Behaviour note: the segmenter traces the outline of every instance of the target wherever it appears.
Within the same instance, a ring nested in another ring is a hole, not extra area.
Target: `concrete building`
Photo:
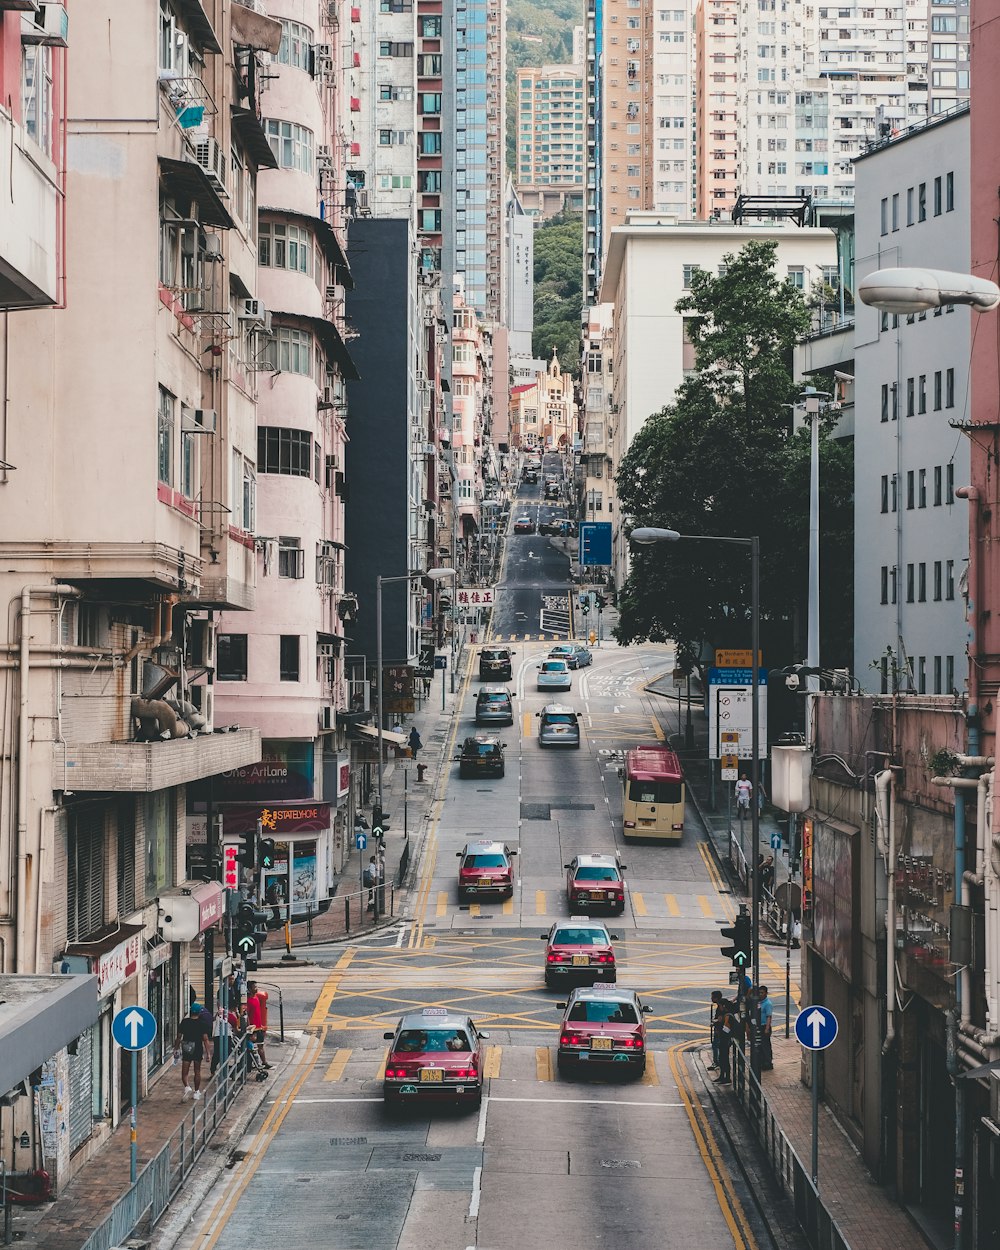
[[[603,262],[604,242],[603,190],[604,186],[603,130],[604,86],[601,70],[604,45],[604,0],[585,0],[585,48],[586,156],[584,214],[583,293],[585,306],[596,302]]]
[[[523,68],[517,74],[516,178],[518,196],[526,212],[539,219],[549,218],[564,210],[582,211],[585,170],[585,134],[584,68],[573,64]]]
[[[326,6],[275,1],[270,7],[281,40],[271,69],[263,121],[273,168],[259,178],[257,201],[260,315],[268,320],[271,336],[254,363],[260,382],[257,415],[257,510],[252,548],[258,569],[256,609],[252,615],[221,614],[216,696],[229,719],[261,730],[265,768],[246,770],[213,787],[211,798],[222,813],[225,841],[234,845],[267,807],[283,848],[263,887],[276,883],[298,913],[327,906],[349,849],[351,791],[338,766],[350,760],[345,730],[337,715],[348,711],[343,618],[345,521],[346,380],[358,376],[344,338],[345,294],[353,284],[344,249],[346,165],[349,154],[341,141],[342,119],[330,70],[342,54],[339,29],[329,22]],[[302,816],[303,800],[309,800],[309,816]]]
[[[586,521],[610,521],[610,503],[612,484],[611,441],[614,429],[611,411],[611,329],[613,308],[602,303],[587,310],[583,328],[580,387],[582,395],[581,435],[575,473],[575,479],[580,519]]]
[[[740,120],[737,104],[739,94],[740,56],[739,22],[740,0],[701,0],[696,9],[695,45],[696,171],[696,217],[702,220],[729,213],[739,191],[738,147]]]
[[[511,391],[511,435],[513,446],[529,451],[564,451],[573,449],[577,428],[577,415],[572,376],[562,372],[555,352],[543,370],[537,372],[533,381],[515,386]]]
[[[534,221],[526,212],[512,183],[508,180],[506,202],[505,228],[506,232],[504,300],[503,322],[508,332],[508,348],[511,359],[530,358],[532,349],[534,277],[533,270],[533,245]]]
[[[686,335],[683,315],[675,310],[695,269],[717,270],[727,254],[737,252],[751,239],[778,241],[778,271],[794,284],[808,290],[820,277],[824,266],[836,265],[835,235],[828,229],[770,225],[737,226],[714,222],[684,222],[654,213],[631,213],[623,226],[612,231],[601,291],[601,302],[613,306],[611,341],[612,373],[610,405],[614,423],[610,445],[612,464],[606,509],[612,513],[615,585],[620,585],[627,572],[628,554],[622,519],[614,507],[613,479],[635,435],[649,416],[673,402],[678,386],[694,363],[694,350]]]
[[[454,566],[472,577],[478,570],[479,537],[482,517],[481,507],[484,494],[484,448],[491,432],[493,372],[492,336],[477,316],[475,310],[465,302],[460,287],[453,294],[451,365],[452,423],[450,433],[450,451],[455,473],[455,504],[458,563]]]
[[[19,974],[82,973],[93,1011],[67,1050],[67,1017],[56,1010],[51,1051],[40,1058],[46,1166],[60,1187],[120,1121],[129,1098],[109,1022],[123,1004],[148,1006],[158,1021],[158,1037],[140,1060],[140,1095],[169,1061],[177,1024],[192,991],[212,997],[213,941],[223,910],[224,889],[203,870],[216,848],[215,823],[187,815],[194,783],[254,765],[262,752],[257,728],[213,734],[229,722],[214,703],[218,614],[253,609],[256,595],[256,362],[267,341],[256,288],[257,170],[273,162],[260,112],[261,62],[281,38],[278,24],[241,6],[141,0],[129,6],[96,0],[73,11],[67,79],[47,25],[40,35],[31,14],[0,14],[4,73],[22,72],[30,100],[7,124],[19,189],[1,225],[5,303],[59,303],[12,313],[5,320],[0,382],[4,489],[0,494],[0,598],[10,607],[0,677],[0,700],[16,709],[0,767],[0,859],[19,868],[0,882],[2,962]],[[20,224],[39,247],[28,256],[7,232],[30,203],[38,219]],[[35,1133],[32,1098],[14,1112],[14,1130]],[[47,147],[65,110],[68,153]],[[56,185],[66,193],[58,247],[53,231]],[[7,80],[4,97],[22,98]]]
[[[949,423],[964,420],[970,343],[970,310],[956,307],[897,318],[858,305],[855,326],[855,672],[864,686],[886,692],[895,689],[923,694],[948,694],[961,689],[967,628],[960,584],[968,558],[968,523],[965,506],[955,498],[955,487],[969,480],[969,444]],[[966,273],[970,264],[969,219],[969,118],[967,110],[937,117],[871,149],[856,161],[857,278],[882,267],[920,265]]]

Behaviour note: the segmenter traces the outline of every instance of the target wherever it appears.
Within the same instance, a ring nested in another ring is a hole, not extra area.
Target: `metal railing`
[[[825,1206],[807,1168],[802,1162],[779,1124],[751,1067],[749,1056],[738,1046],[732,1046],[733,1091],[740,1102],[750,1126],[780,1188],[793,1204],[796,1218],[812,1250],[851,1250],[847,1238]]]
[[[108,1217],[94,1229],[80,1250],[107,1250],[124,1244],[145,1217],[151,1229],[159,1221],[182,1186],[246,1082],[248,1066],[243,1048],[228,1056],[206,1087],[203,1100],[192,1104],[190,1112],[158,1153],[140,1172],[135,1182],[115,1203]]]

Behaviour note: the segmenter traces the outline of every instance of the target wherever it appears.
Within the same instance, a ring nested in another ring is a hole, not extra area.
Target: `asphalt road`
[[[456,763],[441,781],[404,925],[369,942],[317,952],[318,966],[268,973],[283,989],[287,1026],[301,1042],[281,1068],[237,1164],[214,1186],[179,1244],[185,1250],[230,1250],[277,1238],[284,1250],[321,1246],[337,1250],[516,1250],[650,1246],[704,1250],[771,1245],[686,1053],[706,1043],[710,989],[727,983],[717,926],[735,910],[692,823],[679,847],[623,844],[617,759],[629,744],[660,741],[674,727],[671,709],[643,692],[644,683],[673,662],[667,647],[595,648],[593,667],[574,674],[573,693],[559,697],[582,713],[584,739],[578,752],[539,749],[535,712],[553,697],[536,691],[534,675],[548,643],[535,639],[515,647],[515,724],[501,735],[507,744],[506,776],[497,780],[460,780]],[[648,1065],[640,1080],[562,1078],[556,1073],[555,1046],[562,992],[544,988],[542,933],[567,913],[564,865],[575,852],[615,850],[627,864],[627,912],[608,921],[618,940],[619,981],[650,1003]],[[488,1033],[486,1096],[479,1112],[419,1105],[391,1115],[381,1105],[381,1077],[387,1053],[383,1035],[406,1009],[440,1005],[469,1012]],[[466,904],[456,898],[456,854],[470,835],[503,838],[518,851],[515,896],[507,902]],[[507,596],[522,604],[539,591],[515,543],[508,546]],[[454,742],[472,727],[477,682],[470,667],[451,734]]]

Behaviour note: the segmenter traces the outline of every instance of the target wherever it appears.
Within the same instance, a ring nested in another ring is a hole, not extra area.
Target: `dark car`
[[[458,758],[460,763],[460,778],[487,776],[503,777],[505,773],[504,746],[496,736],[484,734],[476,734],[465,739]]]
[[[510,680],[512,676],[512,651],[506,647],[485,647],[480,651],[479,660],[479,675],[481,680]]]
[[[484,1049],[482,1044],[490,1035],[478,1030],[469,1016],[434,1007],[406,1013],[400,1020],[395,1030],[384,1034],[385,1039],[391,1041],[383,1085],[383,1097],[386,1105],[398,1105],[409,1100],[432,1098],[467,1101],[478,1107],[482,1098]]]
[[[487,894],[497,894],[500,898],[513,897],[513,857],[518,853],[501,842],[483,838],[466,844],[462,851],[455,853],[461,860],[458,875],[458,892],[461,899]]]
[[[571,913],[599,908],[607,908],[620,914],[625,910],[625,891],[622,873],[625,866],[620,863],[615,856],[604,854],[580,854],[564,866],[567,871],[567,900]]]
[[[592,984],[598,981],[615,982],[617,975],[615,954],[612,942],[618,939],[616,934],[610,934],[602,923],[585,917],[575,916],[567,920],[554,923],[548,934],[540,936],[547,943],[544,977],[547,986],[552,986],[558,981],[582,980]]]
[[[650,1008],[642,1004],[634,992],[605,986],[594,986],[573,990],[567,1002],[558,1004],[564,1011],[557,1053],[557,1066],[561,1075],[570,1070],[610,1065],[640,1077],[644,1073],[646,1065],[646,1029],[644,1017]]]
[[[538,527],[538,532],[543,535],[558,536],[563,534],[563,528],[564,522],[559,519],[554,519],[541,522]]]
[[[515,534],[533,534],[535,531],[535,523],[529,516],[522,516],[516,519],[513,528]]]

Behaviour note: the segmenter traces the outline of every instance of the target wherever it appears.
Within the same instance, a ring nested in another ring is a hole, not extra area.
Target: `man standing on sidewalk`
[[[760,1051],[760,1063],[761,1071],[773,1070],[773,1059],[771,1035],[772,1031],[773,1004],[768,995],[768,988],[762,985],[758,988],[757,1019],[757,1034]]]
[[[252,980],[247,983],[247,997],[246,1010],[248,1027],[252,1033],[254,1043],[265,1069],[269,1069],[273,1066],[267,1062],[264,1047],[266,1039],[267,1015],[267,996],[266,991],[258,990],[257,982]]]
[[[193,1094],[195,1101],[202,1099],[201,1086],[201,1066],[205,1056],[206,1046],[214,1050],[210,1023],[203,1018],[201,1005],[192,1001],[188,1017],[180,1022],[174,1045],[175,1051],[180,1051],[181,1063],[181,1076],[184,1100]],[[189,1080],[189,1075],[193,1065],[193,1090]]]

